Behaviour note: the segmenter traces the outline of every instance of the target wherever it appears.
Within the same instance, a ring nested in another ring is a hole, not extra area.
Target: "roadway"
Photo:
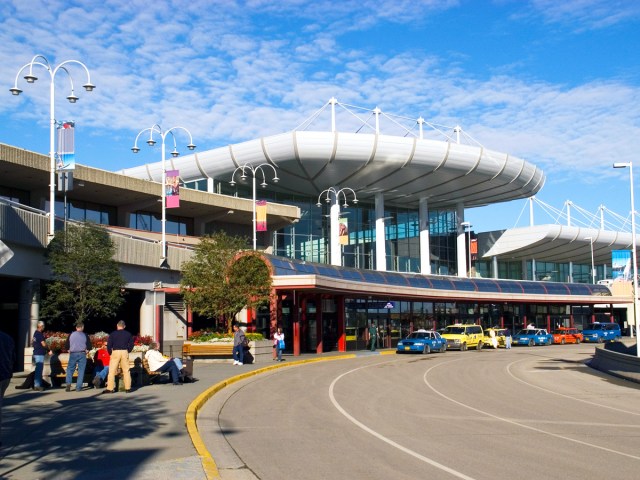
[[[637,479],[640,469],[640,386],[602,374],[583,365],[593,355],[593,344],[456,352],[426,355],[365,355],[349,360],[330,361],[274,370],[231,385],[212,397],[198,415],[198,428],[224,479],[417,479],[491,479],[512,477],[522,479]]]

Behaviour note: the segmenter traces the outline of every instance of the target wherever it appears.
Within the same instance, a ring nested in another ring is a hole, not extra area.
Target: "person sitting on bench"
[[[151,371],[163,373],[168,371],[173,385],[181,385],[181,376],[184,382],[184,377],[186,376],[182,362],[178,359],[165,356],[158,350],[158,343],[152,342],[150,345],[149,349],[145,354],[145,358],[147,361]]]

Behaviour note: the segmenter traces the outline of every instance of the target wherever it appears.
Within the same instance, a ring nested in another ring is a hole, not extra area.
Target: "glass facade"
[[[267,189],[257,189],[257,198],[299,207],[302,215],[298,222],[275,232],[273,239],[273,251],[275,255],[317,263],[330,263],[329,224],[330,205],[321,198],[321,206],[317,207],[318,197],[283,194]],[[386,205],[384,210],[386,267],[388,271],[420,273],[419,222],[418,211],[411,209]],[[375,205],[363,203],[352,204],[348,198],[349,207],[340,209],[340,217],[346,219],[349,231],[348,244],[342,246],[342,265],[359,269],[376,270]],[[437,275],[457,275],[457,226],[459,222],[455,210],[435,210],[429,210],[429,238],[431,273]],[[573,264],[571,277],[568,263],[536,262],[534,279],[532,261],[505,261],[499,260],[497,278],[504,279],[588,283],[592,282],[590,265]],[[231,186],[228,181],[215,180],[213,190],[217,193],[248,198],[252,197],[252,182],[250,177]],[[494,278],[492,262],[473,258],[472,265],[480,278]],[[207,191],[207,181],[188,182],[184,187]],[[602,265],[596,267],[597,274],[596,279],[604,278],[605,269]],[[261,183],[262,179],[259,175],[257,180]],[[472,232],[470,238],[477,238]]]

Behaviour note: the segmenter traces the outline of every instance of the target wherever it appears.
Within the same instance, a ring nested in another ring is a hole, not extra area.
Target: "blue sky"
[[[80,86],[86,81],[82,70],[70,67],[80,101],[73,106],[66,101],[68,81],[62,74],[56,75],[56,119],[76,121],[76,154],[79,163],[107,170],[117,170],[159,160],[159,153],[147,148],[135,156],[129,151],[138,132],[157,123],[166,129],[179,124],[189,129],[200,151],[294,129],[332,97],[346,103],[451,126],[457,125],[485,147],[519,156],[542,168],[548,179],[538,198],[562,211],[566,199],[594,214],[601,204],[625,217],[630,212],[628,170],[612,170],[611,163],[635,161],[640,173],[640,2],[633,0],[441,0],[277,1],[141,1],[5,0],[0,15],[0,85],[5,85],[4,101],[0,102],[0,142],[43,153],[48,153],[49,79],[44,68],[36,71],[41,80],[30,86],[20,77],[21,96],[9,94],[18,70],[37,54],[45,55],[54,66],[72,58],[87,64],[97,90],[87,94]],[[477,232],[528,224],[524,201],[467,211],[467,218]],[[536,223],[552,223],[550,215],[536,211]]]

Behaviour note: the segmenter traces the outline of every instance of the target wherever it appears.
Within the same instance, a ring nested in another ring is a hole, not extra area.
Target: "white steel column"
[[[384,197],[382,193],[375,193],[375,215],[376,221],[375,228],[376,248],[375,246],[376,262],[376,270],[383,271],[387,271],[386,254],[385,215]]]
[[[339,238],[339,225],[340,207],[338,195],[333,195],[330,211],[330,251],[331,265],[338,266],[342,266],[342,247]]]
[[[457,276],[462,277],[467,277],[467,255],[465,242],[466,236],[465,230],[461,224],[464,220],[464,205],[460,202],[456,207],[457,229],[457,241],[456,245],[457,259]]]
[[[420,235],[419,240],[420,262],[420,272],[425,275],[431,274],[430,251],[429,235],[430,235],[429,227],[430,225],[429,221],[428,200],[424,197],[419,199],[419,221]]]
[[[493,269],[492,275],[493,273],[492,278],[497,279],[499,278],[498,265],[498,261],[497,256],[493,256],[492,259],[492,271]]]

